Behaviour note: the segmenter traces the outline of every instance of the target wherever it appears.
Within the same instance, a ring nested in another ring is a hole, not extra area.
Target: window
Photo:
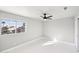
[[[3,19],[4,20],[0,20],[0,29],[1,35],[5,34],[9,34],[18,33],[25,32],[25,23],[24,22],[15,20]]]

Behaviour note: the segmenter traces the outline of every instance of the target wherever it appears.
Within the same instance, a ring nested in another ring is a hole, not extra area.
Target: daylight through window
[[[9,34],[18,33],[25,32],[25,23],[21,21],[12,20],[8,20],[4,19],[5,20],[0,20],[0,29],[1,35],[5,34]]]

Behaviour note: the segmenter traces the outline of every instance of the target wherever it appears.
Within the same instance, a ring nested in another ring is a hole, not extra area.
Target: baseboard
[[[46,37],[41,36],[37,37],[30,41],[26,42],[23,43],[13,47],[5,50],[1,51],[1,53],[7,53],[7,52],[15,49],[21,47],[25,45],[27,45],[34,42],[39,40],[42,39],[47,39],[47,37]],[[73,43],[68,42],[64,41],[59,41],[57,42],[63,43],[69,45],[71,45],[75,47],[75,44]]]
[[[75,44],[71,42],[62,41],[62,40],[58,42],[63,43],[69,45],[75,46]]]
[[[21,47],[25,45],[27,45],[38,40],[46,38],[44,37],[40,36],[35,38],[34,39],[27,42],[25,42],[21,44],[20,44],[8,49],[6,49],[0,52],[1,53],[5,53],[14,49]]]

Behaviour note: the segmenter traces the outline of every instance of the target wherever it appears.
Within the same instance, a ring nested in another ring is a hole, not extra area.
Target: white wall
[[[5,49],[10,48],[16,45],[24,42],[28,42],[29,40],[33,40],[33,39],[42,35],[42,34],[48,36],[51,40],[52,38],[52,40],[56,38],[58,40],[60,40],[73,43],[74,41],[74,21],[75,21],[73,17],[69,17],[60,19],[57,19],[53,21],[47,21],[43,24],[40,20],[37,20],[26,17],[16,15],[1,11],[0,12],[0,20],[6,18],[16,19],[19,20],[19,19],[24,21],[24,23],[25,21],[27,25],[26,29],[27,28],[25,33],[21,33],[17,34],[19,33],[15,34],[5,35],[0,35],[0,51],[4,50]]]
[[[50,39],[54,40],[56,38],[58,40],[59,40],[72,43],[74,42],[74,25],[75,27],[74,23],[75,19],[74,21],[74,17],[68,17],[66,18],[58,19],[51,21],[49,21],[45,22],[44,26],[45,24],[45,35],[49,37]]]
[[[75,44],[78,51],[79,49],[79,19],[78,21],[79,16],[78,15],[75,19]]]
[[[40,21],[38,20],[31,19],[29,18],[16,15],[12,14],[6,12],[0,11],[0,20],[6,18],[16,19],[19,20],[19,19],[24,21],[25,22],[27,26],[26,27],[26,32],[22,33],[17,34],[19,33],[15,34],[4,35],[0,35],[0,51],[4,50],[5,49],[10,48],[16,45],[24,42],[28,42],[29,40],[33,40],[33,39],[42,35],[42,25]]]

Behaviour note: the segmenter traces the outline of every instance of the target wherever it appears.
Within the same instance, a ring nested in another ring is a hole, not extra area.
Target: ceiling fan
[[[52,18],[53,16],[46,13],[43,13],[43,16],[39,16],[45,21],[48,20],[52,20]]]
[[[39,16],[45,21],[48,20],[52,20],[52,18],[53,16],[49,14],[45,11],[44,10],[43,16]],[[62,9],[67,10],[69,8],[66,6]]]

